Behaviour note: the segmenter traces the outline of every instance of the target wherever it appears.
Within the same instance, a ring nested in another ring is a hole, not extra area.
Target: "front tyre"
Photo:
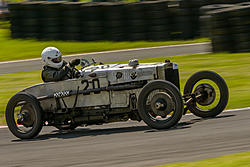
[[[19,93],[15,95],[9,100],[9,101],[6,108],[6,114],[5,112],[6,117],[6,121],[9,129],[15,136],[21,139],[30,139],[38,135],[42,128],[43,123],[42,118],[42,110],[37,99],[33,96],[29,94],[25,93]]]
[[[224,110],[228,102],[229,95],[228,88],[226,83],[222,77],[216,73],[211,71],[201,71],[192,75],[187,81],[184,88],[184,97],[186,100],[192,97],[193,95],[194,101],[187,103],[187,108],[195,115],[204,118],[217,116],[219,114]]]
[[[178,122],[181,118],[182,117],[184,108],[183,105],[182,97],[177,87],[173,84],[167,81],[161,80],[157,80],[150,82],[142,88],[138,98],[138,111],[141,118],[146,124],[152,128],[159,129],[164,129],[169,128],[177,124]]]

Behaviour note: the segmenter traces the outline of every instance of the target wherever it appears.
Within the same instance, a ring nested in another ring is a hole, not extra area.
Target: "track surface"
[[[22,141],[11,135],[8,129],[0,129],[0,145],[1,151],[0,162],[1,166],[6,167],[14,166],[23,167],[42,167],[46,166],[55,167],[99,167],[139,167],[152,166],[176,162],[199,160],[227,154],[250,151],[250,110],[248,111],[226,112],[213,119],[203,119],[190,115],[184,116],[177,127],[167,130],[158,131],[150,129],[142,122],[139,123],[130,121],[96,126],[82,127],[78,128],[74,131],[61,133],[56,129],[49,127],[44,128],[43,131],[38,138],[31,140],[26,140]]]
[[[200,43],[198,44],[190,44],[160,47],[145,48],[139,49],[133,49],[118,51],[112,51],[102,52],[92,53],[73,55],[67,56],[63,58],[67,61],[68,61],[74,58],[84,58],[88,57],[93,58],[98,62],[114,62],[127,60],[132,59],[140,59],[156,57],[165,57],[181,55],[188,54],[195,54],[209,52],[211,51],[211,48],[210,43]],[[41,61],[41,59],[35,59],[33,60],[17,61],[13,61],[8,63],[4,62],[0,62],[0,75],[2,74],[6,74],[25,71],[30,71],[41,70],[42,66]]]

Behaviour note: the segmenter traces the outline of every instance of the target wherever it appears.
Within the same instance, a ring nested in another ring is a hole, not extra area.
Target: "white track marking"
[[[7,128],[9,126],[5,125],[0,125],[0,129],[3,128]]]
[[[250,107],[245,107],[247,108],[232,109],[226,110],[222,112],[234,112],[239,111],[250,110]],[[0,129],[2,128],[6,128],[9,126],[5,125],[0,125]],[[191,113],[189,114],[185,114],[189,116],[190,115],[194,115]]]
[[[250,110],[250,107],[246,107],[246,108],[232,109],[226,110],[223,112],[228,112],[239,111]]]
[[[183,44],[177,45],[159,46],[153,47],[139,48],[129,49],[115,50],[109,51],[95,52],[79,54],[66,55],[62,57],[69,57],[84,56],[91,55],[106,54],[111,53],[128,52],[135,51],[146,50],[155,49],[168,48],[183,47],[188,46],[205,45],[211,43],[209,42],[204,42],[202,43]],[[10,61],[0,62],[0,64],[17,63],[22,62],[26,62],[38,60],[41,60],[41,58],[34,58],[32,59],[18,60]],[[206,53],[210,53],[208,52],[203,52]]]

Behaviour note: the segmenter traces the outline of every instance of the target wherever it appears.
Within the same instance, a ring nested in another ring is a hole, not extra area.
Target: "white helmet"
[[[42,58],[42,60],[45,66],[47,66],[58,69],[63,65],[62,57],[60,52],[57,48],[53,47],[48,47],[44,49],[41,54]]]

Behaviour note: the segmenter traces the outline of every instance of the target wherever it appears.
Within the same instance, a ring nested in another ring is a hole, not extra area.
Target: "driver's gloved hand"
[[[78,71],[75,71],[74,76],[75,78],[79,78],[81,75],[82,74]]]
[[[63,67],[63,68],[66,72],[71,71],[71,66],[68,64]]]
[[[80,64],[80,59],[73,59],[75,60],[71,60],[69,63],[69,64],[71,67],[76,66]]]

